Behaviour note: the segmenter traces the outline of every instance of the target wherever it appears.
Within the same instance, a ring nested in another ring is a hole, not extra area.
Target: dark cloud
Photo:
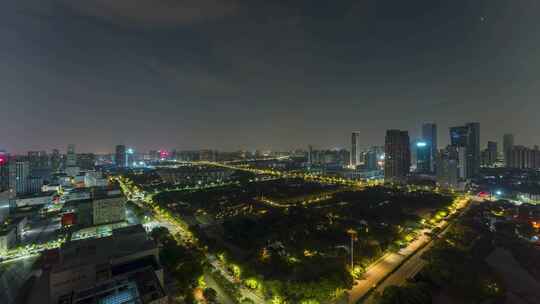
[[[448,138],[447,127],[470,121],[481,121],[483,140],[497,140],[504,132],[514,132],[520,144],[540,143],[540,123],[534,115],[540,110],[536,97],[540,92],[537,74],[540,69],[540,2],[533,0],[508,1],[504,0],[452,1],[422,0],[400,1],[391,0],[337,1],[310,0],[284,1],[243,0],[229,1],[207,0],[192,1],[132,0],[9,0],[0,12],[0,100],[1,146],[20,151],[30,148],[62,147],[73,141],[83,150],[107,151],[120,141],[141,149],[158,148],[292,148],[313,144],[319,147],[347,146],[350,130],[360,130],[365,146],[382,143],[386,128],[408,129],[415,137],[422,121],[438,121],[442,143]]]
[[[112,0],[80,0],[78,1],[62,0],[65,5],[84,15],[99,17],[116,24],[150,27],[165,27],[192,24],[215,19],[235,14],[238,9],[238,4],[236,0]]]

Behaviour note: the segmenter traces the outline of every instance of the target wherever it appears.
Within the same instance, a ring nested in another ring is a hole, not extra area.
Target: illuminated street
[[[387,253],[379,260],[366,269],[366,272],[361,279],[356,281],[357,284],[349,291],[349,304],[355,303],[363,297],[374,288],[378,291],[383,291],[385,287],[392,285],[399,285],[404,283],[406,279],[416,274],[424,265],[424,261],[420,258],[422,253],[429,248],[432,243],[432,238],[427,235],[433,230],[424,229],[419,232],[419,237],[397,253]],[[455,212],[462,212],[468,205],[468,198],[459,198],[455,200],[454,208]],[[448,227],[448,222],[443,220],[436,226],[440,228]],[[399,269],[386,279],[387,275],[399,267]],[[402,264],[407,258],[409,258],[406,263]]]

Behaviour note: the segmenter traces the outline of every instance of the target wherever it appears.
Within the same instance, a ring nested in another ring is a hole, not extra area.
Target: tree
[[[150,236],[159,244],[163,244],[167,241],[171,239],[172,239],[172,237],[169,231],[166,227],[156,227],[150,232]]]
[[[208,303],[216,303],[217,299],[217,292],[212,288],[206,288],[205,290],[204,288],[203,295],[205,299],[206,299]]]

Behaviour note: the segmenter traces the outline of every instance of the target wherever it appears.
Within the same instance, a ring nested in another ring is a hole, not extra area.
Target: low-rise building
[[[48,294],[51,303],[73,304],[92,303],[121,303],[166,304],[168,300],[163,288],[163,270],[159,262],[159,250],[155,242],[148,237],[143,227],[139,225],[114,230],[112,236],[98,239],[91,239],[69,242],[61,248],[58,262],[53,265],[47,277],[49,283]]]
[[[0,229],[0,254],[6,253],[9,249],[13,248],[13,247],[16,243],[17,238],[16,237],[16,230],[14,226],[9,226],[1,228]]]
[[[15,200],[15,204],[17,208],[23,207],[41,205],[51,204],[57,192],[51,191],[47,192],[43,192],[18,196]]]

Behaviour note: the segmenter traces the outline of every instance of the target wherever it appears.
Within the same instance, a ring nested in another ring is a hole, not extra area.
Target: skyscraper
[[[356,168],[356,166],[360,165],[360,133],[358,132],[354,132],[352,133],[351,142],[350,167],[351,166],[352,168]]]
[[[422,138],[427,144],[429,148],[430,169],[429,170],[432,174],[436,169],[436,159],[438,150],[437,131],[437,125],[434,123],[424,123],[422,126]]]
[[[445,149],[439,152],[437,158],[437,172],[436,176],[438,185],[443,188],[456,188],[458,185],[458,160],[455,151],[455,147],[450,146]]]
[[[60,153],[58,149],[54,149],[51,154],[50,161],[51,168],[53,171],[57,171],[60,169],[62,160]]]
[[[427,141],[421,140],[416,143],[416,149],[417,167],[416,171],[419,173],[428,173],[432,172],[431,169],[432,168],[431,161],[431,147]]]
[[[69,144],[67,148],[66,163],[66,167],[76,167],[77,165],[77,159],[75,151],[75,145],[73,144]]]
[[[9,189],[9,157],[8,153],[4,151],[0,151],[0,193]]]
[[[488,141],[487,146],[485,157],[484,164],[488,166],[493,166],[497,160],[498,151],[498,147],[497,142],[492,141]]]
[[[120,168],[126,168],[127,166],[127,153],[125,145],[117,145],[116,147],[115,160],[116,166]]]
[[[468,148],[467,154],[469,163],[470,170],[470,177],[474,177],[478,175],[480,171],[481,158],[480,135],[480,124],[476,122],[466,124],[469,130],[469,140],[467,148]]]
[[[468,123],[464,126],[452,127],[450,129],[450,137],[451,145],[458,150],[460,168],[464,169],[464,178],[469,179],[479,174],[481,160],[480,147],[480,123]]]
[[[28,162],[14,159],[9,161],[9,187],[15,195],[27,193],[27,185],[30,171]]]
[[[514,144],[514,135],[512,134],[504,134],[503,137],[503,152],[505,164],[506,167],[510,167],[510,154],[513,148]]]
[[[385,181],[403,181],[409,173],[411,163],[410,144],[408,131],[394,130],[387,130],[385,140],[385,166],[384,171]]]

